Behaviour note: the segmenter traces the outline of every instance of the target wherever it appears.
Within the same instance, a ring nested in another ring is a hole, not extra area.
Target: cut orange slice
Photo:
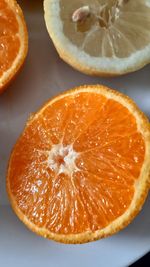
[[[150,130],[149,123],[145,116],[129,98],[117,92],[98,85],[90,85],[71,90],[50,100],[42,109],[30,118],[22,134],[14,148],[10,158],[7,177],[7,188],[11,204],[18,217],[33,231],[45,237],[66,243],[82,243],[98,239],[112,234],[129,224],[142,207],[148,192],[150,181]]]
[[[15,0],[0,0],[0,56],[0,93],[4,90],[6,86],[14,77],[18,72],[24,61],[27,53],[28,45],[28,38],[27,31],[23,15],[21,9]]]
[[[141,68],[150,62],[150,0],[75,0],[44,0],[45,22],[50,36],[61,58],[73,67],[80,71],[91,75],[110,76],[114,76],[132,72]]]

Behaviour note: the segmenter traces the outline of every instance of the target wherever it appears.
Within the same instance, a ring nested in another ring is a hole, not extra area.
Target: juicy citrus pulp
[[[46,25],[54,43],[61,57],[73,66],[84,72],[99,74],[101,73],[110,74],[119,74],[134,70],[139,68],[150,61],[150,0],[83,0],[78,0],[74,1],[66,0],[61,0],[57,1],[53,0],[45,0],[44,2]],[[73,16],[78,13],[78,20],[73,20]],[[57,20],[57,26],[55,25]]]
[[[26,55],[27,51],[27,34],[24,19],[20,8],[18,5],[15,0],[0,0],[0,14],[1,12],[0,21],[0,93],[4,87],[14,76],[22,64]]]
[[[23,133],[17,143],[12,153],[9,164],[7,180],[7,187],[10,199],[14,209],[19,216],[27,225],[30,228],[38,233],[63,242],[83,242],[111,234],[130,222],[131,218],[138,212],[146,196],[148,190],[150,163],[150,132],[149,125],[144,115],[140,113],[136,106],[126,97],[113,91],[109,90],[102,86],[89,86],[70,91],[51,100],[36,114],[30,119]]]
[[[91,8],[91,14],[87,18],[76,23],[69,23],[69,16],[77,9],[81,6],[81,0],[74,1],[68,6],[68,0],[60,0],[60,15],[63,22],[63,29],[64,33],[69,39],[72,42],[80,48],[81,46],[84,51],[92,56],[100,57],[100,56],[125,58],[129,56],[133,53],[137,51],[142,49],[150,43],[150,8],[145,5],[143,0],[134,1],[132,0],[126,1],[122,1],[122,4],[119,5],[119,1],[99,1],[95,0],[91,2],[90,0],[85,1],[86,5]]]

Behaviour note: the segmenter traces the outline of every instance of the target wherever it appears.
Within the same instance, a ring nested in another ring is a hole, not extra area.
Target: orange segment
[[[8,171],[7,182],[7,187],[12,206],[20,218],[26,223],[28,227],[40,234],[59,241],[75,243],[83,242],[103,237],[117,231],[130,222],[131,220],[140,209],[146,197],[148,190],[150,163],[149,152],[150,154],[150,133],[149,124],[144,116],[138,109],[133,102],[124,96],[108,89],[102,86],[89,86],[70,91],[53,99],[31,118],[27,124],[11,155]]]
[[[1,12],[0,21],[0,92],[1,92],[9,81],[15,76],[23,62],[26,56],[27,50],[27,32],[22,12],[15,0],[0,0],[0,14]]]

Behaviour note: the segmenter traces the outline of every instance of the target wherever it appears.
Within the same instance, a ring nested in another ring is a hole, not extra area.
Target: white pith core
[[[71,175],[74,171],[78,170],[78,169],[75,162],[77,158],[79,153],[78,154],[75,150],[74,152],[72,145],[64,146],[62,145],[64,144],[56,144],[55,146],[54,144],[48,154],[48,160],[47,162],[50,169],[51,169],[58,174],[64,174]]]

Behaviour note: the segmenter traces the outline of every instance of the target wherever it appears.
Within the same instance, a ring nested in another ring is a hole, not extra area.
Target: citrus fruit
[[[141,209],[148,192],[150,180],[150,130],[149,123],[144,115],[130,99],[123,95],[100,85],[90,85],[71,90],[52,99],[30,118],[22,134],[12,152],[9,163],[7,178],[7,189],[11,204],[18,217],[33,231],[45,237],[66,243],[81,243],[95,240],[113,234],[127,225]]]
[[[19,70],[23,63],[25,59],[27,53],[28,43],[27,31],[24,18],[21,9],[15,0],[0,0],[0,56],[0,93],[4,90],[7,84],[12,80]]]
[[[62,0],[44,0],[45,18],[47,29],[56,48],[61,58],[72,66],[78,70],[87,74],[105,76],[114,76],[132,72],[141,68],[145,65],[150,62],[150,0],[78,0],[74,1]]]

